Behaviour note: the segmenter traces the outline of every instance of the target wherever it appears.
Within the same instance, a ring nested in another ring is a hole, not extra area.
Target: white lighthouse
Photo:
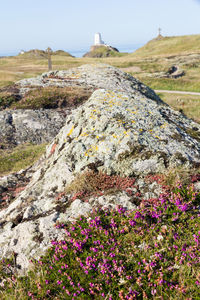
[[[102,39],[101,38],[101,34],[100,33],[96,33],[95,35],[94,42],[95,47],[96,46],[100,45],[104,45],[104,43]]]

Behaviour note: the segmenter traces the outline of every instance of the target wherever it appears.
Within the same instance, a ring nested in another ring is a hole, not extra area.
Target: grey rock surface
[[[17,254],[17,263],[21,265],[23,271],[28,267],[28,260],[32,257],[38,257],[50,244],[52,238],[62,238],[62,231],[58,231],[53,225],[57,222],[69,221],[81,214],[87,214],[96,205],[104,206],[121,205],[134,209],[135,205],[132,201],[132,197],[122,193],[92,198],[85,202],[78,199],[71,203],[67,195],[58,200],[55,196],[64,191],[66,186],[70,184],[76,175],[89,169],[122,176],[137,176],[138,184],[141,188],[145,199],[158,196],[161,191],[159,186],[154,183],[146,190],[142,178],[148,174],[165,172],[168,167],[175,167],[180,165],[193,166],[200,163],[200,145],[199,140],[200,126],[180,113],[175,111],[163,103],[154,92],[127,74],[106,65],[92,65],[66,71],[59,71],[54,79],[48,79],[49,73],[35,79],[35,84],[40,84],[43,77],[44,85],[57,84],[69,84],[70,80],[80,84],[91,85],[97,89],[86,103],[73,111],[66,119],[66,123],[52,142],[46,149],[46,153],[37,165],[33,167],[34,172],[31,180],[26,187],[8,207],[0,211],[0,257],[7,256],[14,250]],[[34,81],[27,79],[21,82],[22,86],[26,87]],[[61,81],[60,77],[66,79]]]
[[[46,109],[36,110],[24,110],[8,110],[0,111],[0,144],[4,143],[9,144],[18,145],[18,144],[30,142],[35,144],[39,144],[49,142],[54,138],[61,128],[65,123],[66,115],[69,114],[69,110],[62,111]]]
[[[40,87],[55,86],[62,87],[75,85],[80,86],[96,89],[106,89],[114,91],[121,91],[126,92],[130,94],[142,94],[160,103],[163,103],[160,98],[156,95],[154,91],[135,78],[128,74],[118,69],[108,65],[104,64],[93,64],[87,65],[87,64],[77,68],[73,68],[65,71],[52,71],[45,73],[40,76],[33,78],[25,79],[17,82],[21,94],[26,92],[33,87]]]

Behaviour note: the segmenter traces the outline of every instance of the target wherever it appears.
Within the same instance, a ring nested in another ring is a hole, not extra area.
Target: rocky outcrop
[[[161,72],[155,73],[148,75],[149,77],[162,78],[175,78],[173,79],[179,78],[185,75],[185,73],[180,67],[176,65],[172,65],[168,70],[167,72]]]
[[[118,49],[107,45],[93,45],[95,46],[91,46],[90,51],[84,54],[83,57],[90,57],[94,58],[105,57],[117,56],[119,52],[119,50]]]
[[[134,95],[138,94],[139,95],[143,94],[143,95],[160,103],[163,103],[160,98],[156,95],[154,91],[135,78],[128,74],[118,69],[108,65],[102,64],[91,64],[89,65],[84,65],[77,68],[73,68],[65,71],[52,71],[45,73],[40,76],[32,78],[22,80],[16,83],[19,89],[19,94],[23,95],[25,93],[35,87],[47,87],[51,86],[62,87],[66,87],[71,86],[76,87],[85,87],[89,89],[94,91],[97,89],[107,89],[115,91],[121,91],[129,93]]]
[[[8,207],[0,211],[1,226],[0,231],[0,257],[7,256],[13,252],[17,253],[17,264],[23,269],[28,268],[30,257],[39,257],[49,246],[52,238],[62,239],[62,230],[57,230],[54,226],[56,222],[66,222],[82,214],[87,214],[95,205],[102,206],[115,205],[119,204],[134,209],[135,204],[132,200],[138,191],[137,189],[131,189],[132,195],[120,192],[113,196],[103,195],[101,197],[91,198],[86,202],[79,199],[72,201],[73,197],[64,193],[66,186],[70,184],[77,175],[88,170],[123,176],[136,177],[136,183],[145,198],[154,197],[161,192],[158,184],[154,183],[149,187],[148,195],[144,193],[144,175],[165,172],[168,167],[175,167],[181,165],[191,167],[200,163],[200,126],[180,113],[175,111],[168,106],[150,89],[129,75],[115,68],[105,65],[86,65],[73,70],[52,72],[35,79],[27,79],[20,82],[21,89],[28,88],[33,84],[38,85],[67,85],[72,84],[83,85],[96,89],[88,101],[83,105],[74,110],[66,119],[66,123],[59,133],[47,148],[46,153],[37,165],[33,167],[33,175],[31,180],[25,188]]]
[[[66,117],[69,113],[69,110],[62,111],[48,110],[43,109],[39,110],[10,110],[0,111],[0,144],[3,148],[4,145],[12,145],[14,146],[23,143],[31,142],[32,143],[37,144],[49,142],[54,138],[64,124]]]

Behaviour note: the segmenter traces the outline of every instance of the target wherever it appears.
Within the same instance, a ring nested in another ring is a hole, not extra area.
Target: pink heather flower
[[[188,210],[188,204],[184,204],[180,206],[181,211],[183,212]]]
[[[151,290],[151,294],[154,295],[157,293],[156,289],[152,289],[154,290]]]
[[[137,223],[133,220],[130,220],[129,222],[130,226],[135,226],[136,224]]]
[[[63,282],[58,280],[57,283],[59,285]]]
[[[69,295],[71,295],[70,291],[67,289],[64,291]]]
[[[136,212],[135,215],[135,217],[133,218],[137,219],[142,217],[141,213],[140,212]]]

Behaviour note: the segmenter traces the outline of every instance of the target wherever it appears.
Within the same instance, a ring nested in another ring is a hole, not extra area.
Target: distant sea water
[[[117,47],[117,49],[121,52],[131,53],[133,52],[142,46],[144,44],[138,44],[136,45],[125,46]],[[86,53],[89,51],[89,47],[88,49],[73,50],[69,51],[71,50],[64,50],[68,52],[72,55],[76,57],[81,57]],[[18,55],[20,51],[14,51],[12,52],[0,52],[0,57],[10,56],[14,56]]]

